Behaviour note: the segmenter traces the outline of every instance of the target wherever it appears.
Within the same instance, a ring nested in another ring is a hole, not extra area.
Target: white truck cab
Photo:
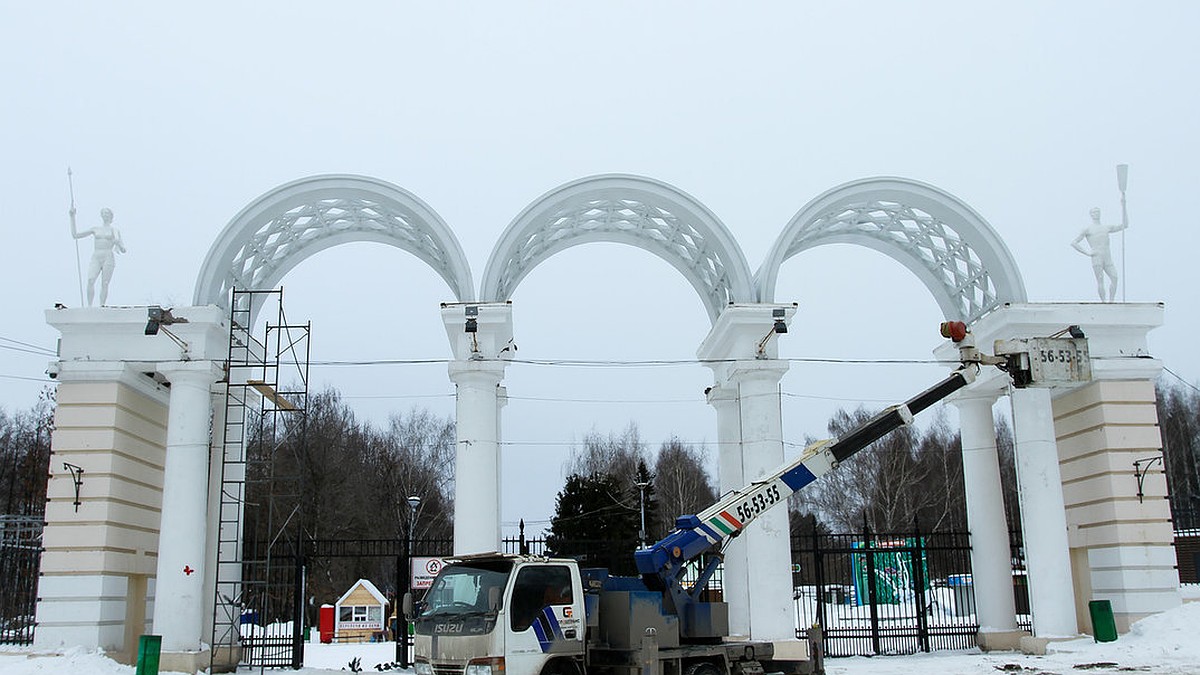
[[[421,604],[414,609],[415,639],[415,671],[417,675],[502,675],[506,673],[572,675],[578,672],[585,649],[586,621],[584,596],[579,566],[572,560],[512,555],[488,554],[455,558],[441,571]]]

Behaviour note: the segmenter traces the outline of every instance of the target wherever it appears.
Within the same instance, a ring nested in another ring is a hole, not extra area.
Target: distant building
[[[384,631],[386,598],[373,583],[365,579],[360,579],[335,603],[336,615],[335,640],[339,642],[350,641],[369,641]]]

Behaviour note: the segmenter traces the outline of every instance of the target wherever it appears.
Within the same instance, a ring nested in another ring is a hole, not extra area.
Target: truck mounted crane
[[[797,457],[766,476],[726,495],[698,514],[678,516],[673,529],[659,541],[633,553],[640,578],[611,576],[605,569],[581,569],[575,560],[493,553],[456,557],[444,566],[421,604],[415,607],[411,595],[405,597],[405,613],[415,621],[415,673],[419,675],[633,675],[640,672],[667,675],[761,675],[766,672],[799,673],[810,668],[805,642],[729,639],[727,604],[709,600],[701,594],[720,564],[724,547],[754,520],[891,431],[912,422],[913,417],[973,382],[983,366],[995,366],[1007,372],[1016,386],[1038,386],[1091,379],[1086,340],[1076,326],[1069,337],[996,341],[993,355],[980,353],[963,323],[944,322],[941,333],[959,346],[959,365],[948,377],[903,403],[889,407],[841,437],[812,443]]]

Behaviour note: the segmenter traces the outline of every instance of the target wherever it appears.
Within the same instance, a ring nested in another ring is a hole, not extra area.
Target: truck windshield
[[[446,566],[434,581],[426,596],[420,617],[485,613],[490,610],[489,599],[494,596],[497,603],[495,609],[499,609],[505,587],[512,570],[512,561],[497,561],[457,563]]]

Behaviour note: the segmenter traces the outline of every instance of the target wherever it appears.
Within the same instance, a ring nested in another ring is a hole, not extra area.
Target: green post
[[[1089,602],[1089,611],[1093,629],[1094,641],[1099,642],[1114,642],[1118,637],[1112,608],[1110,600],[1094,600]]]
[[[159,666],[162,636],[158,635],[140,635],[139,640],[138,654],[136,668],[136,675],[157,675],[159,671]]]

